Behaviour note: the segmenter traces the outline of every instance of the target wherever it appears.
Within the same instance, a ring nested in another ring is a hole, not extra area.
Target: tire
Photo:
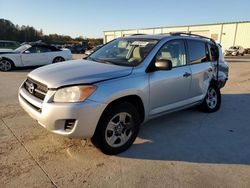
[[[244,56],[244,53],[242,53],[241,56]]]
[[[215,85],[210,85],[207,92],[206,96],[203,101],[200,107],[203,112],[210,113],[215,112],[219,110],[221,105],[221,96],[220,89]]]
[[[65,61],[66,60],[62,57],[58,57],[54,58],[54,59],[52,63],[56,63]]]
[[[131,103],[123,102],[110,107],[102,116],[99,122],[94,135],[92,139],[93,144],[98,147],[104,153],[108,155],[113,155],[118,154],[126,150],[132,145],[136,138],[138,134],[140,126],[140,117],[138,112],[136,108]]]
[[[0,62],[0,71],[4,71],[5,72],[10,71],[15,67],[13,62],[7,59],[1,59]]]

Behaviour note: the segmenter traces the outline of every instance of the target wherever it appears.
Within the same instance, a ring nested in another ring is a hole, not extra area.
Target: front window
[[[15,49],[14,51],[18,53],[24,52],[26,50],[32,46],[27,44],[26,44],[24,45],[23,45]]]
[[[174,41],[167,42],[160,50],[157,54],[156,57],[157,60],[169,60],[172,62],[172,66],[175,67],[182,66],[186,65],[186,57],[184,41],[180,40],[172,40]]]
[[[39,46],[34,46],[30,48],[27,50],[31,53],[41,53],[50,52],[51,50],[45,47]]]
[[[120,38],[122,39],[117,39],[109,43],[93,53],[93,54],[88,57],[87,59],[99,62],[115,64],[125,66],[136,66],[142,62],[159,40],[149,39],[127,38]]]
[[[235,50],[240,49],[238,47],[234,46],[230,47],[229,49]]]

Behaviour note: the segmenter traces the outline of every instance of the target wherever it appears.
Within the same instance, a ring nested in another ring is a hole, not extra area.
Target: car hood
[[[126,76],[132,73],[132,67],[121,66],[109,64],[100,63],[86,60],[71,60],[73,61],[68,61],[60,63],[44,66],[35,70],[28,74],[28,77],[42,83],[47,85],[48,88],[56,88],[68,85],[87,84],[93,83],[106,80],[113,79]]]

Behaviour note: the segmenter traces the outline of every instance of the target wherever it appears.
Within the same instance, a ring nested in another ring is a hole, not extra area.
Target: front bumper
[[[106,104],[96,102],[89,100],[85,100],[84,102],[76,103],[55,103],[51,100],[55,92],[50,90],[48,92],[44,100],[43,101],[31,95],[28,91],[21,87],[19,90],[19,96],[18,96],[20,104],[27,113],[33,118],[38,121],[38,123],[44,127],[48,130],[54,133],[67,136],[71,138],[88,138],[92,137],[95,131],[97,125],[102,113],[106,107]],[[75,120],[73,127],[70,131],[65,129],[65,124],[67,120]]]

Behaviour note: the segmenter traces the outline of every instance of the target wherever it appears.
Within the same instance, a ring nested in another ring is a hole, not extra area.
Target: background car
[[[87,47],[86,45],[75,45],[71,46],[67,49],[70,49],[71,53],[76,54],[82,54],[86,52],[84,51],[88,48]]]
[[[250,48],[245,48],[244,50],[244,54],[250,54]]]
[[[0,52],[0,70],[3,71],[9,71],[13,69],[15,67],[36,66],[45,65],[59,62],[72,59],[72,55],[69,49],[59,49],[54,46],[48,45],[44,43],[39,42],[35,42],[33,43],[27,43],[12,51],[6,52]]]
[[[104,45],[98,45],[96,46],[91,49],[85,51],[85,55],[89,56],[91,54],[95,51],[102,47]]]
[[[2,48],[3,49],[6,49],[4,50],[8,49],[12,49],[12,50],[17,48],[21,45],[19,43],[15,41],[1,40],[0,41],[0,52]]]
[[[232,56],[236,56],[240,55],[243,56],[244,54],[244,48],[241,46],[233,46],[231,47],[227,50],[225,50],[225,56],[232,55]]]

